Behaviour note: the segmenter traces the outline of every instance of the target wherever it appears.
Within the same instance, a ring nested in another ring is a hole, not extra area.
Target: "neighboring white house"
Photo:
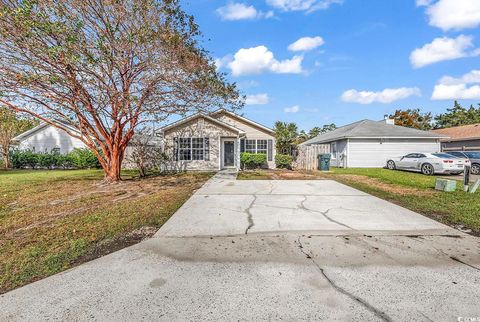
[[[170,159],[168,166],[173,169],[192,170],[218,170],[226,168],[240,168],[240,152],[263,153],[267,155],[267,163],[269,168],[275,168],[275,139],[273,130],[258,123],[223,109],[209,114],[199,113],[185,118],[161,128],[159,132],[163,138],[164,151]]]
[[[394,125],[392,120],[375,121],[369,120],[363,120],[338,128],[333,131],[320,135],[305,142],[301,145],[326,144],[330,145],[330,149],[332,156],[331,165],[339,167],[351,167],[374,168],[384,167],[388,158],[399,156],[414,152],[424,153],[441,152],[440,140],[447,136],[430,132]]]
[[[155,138],[152,142],[163,150],[170,160],[165,165],[173,170],[217,170],[225,168],[240,168],[240,153],[244,151],[254,153],[263,153],[267,155],[267,163],[269,168],[275,168],[275,139],[273,130],[258,123],[228,111],[221,109],[210,114],[198,113],[170,124],[160,129],[157,133],[162,139]],[[14,143],[18,149],[29,150],[42,153],[55,151],[64,154],[71,152],[74,148],[86,148],[85,144],[81,141],[72,137],[66,132],[43,122],[42,124],[14,138]],[[131,153],[131,147],[127,147],[126,156]],[[125,167],[131,167],[126,162]]]
[[[66,132],[51,125],[46,123],[41,123],[41,124],[19,135],[13,139],[13,142],[16,147],[21,150],[29,150],[42,153],[49,153],[53,151],[63,154],[67,154],[76,148],[83,148],[87,146],[80,140],[71,136]],[[65,124],[62,124],[70,129],[74,132],[78,132],[74,129]]]

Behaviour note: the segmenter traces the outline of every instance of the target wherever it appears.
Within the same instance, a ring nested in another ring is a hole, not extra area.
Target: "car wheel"
[[[428,163],[422,165],[421,170],[424,175],[433,175],[434,173],[434,169],[432,165]]]
[[[387,168],[391,170],[395,170],[396,168],[395,162],[391,160],[390,159],[387,163]]]
[[[470,170],[472,174],[476,175],[480,174],[480,164],[472,164],[471,169],[472,170]]]

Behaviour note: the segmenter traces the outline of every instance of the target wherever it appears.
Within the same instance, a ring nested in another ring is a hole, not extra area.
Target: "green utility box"
[[[331,154],[319,154],[318,157],[318,170],[324,171],[328,171],[330,170],[330,166]]]
[[[435,189],[438,190],[447,192],[451,192],[455,191],[457,186],[457,182],[456,180],[452,180],[437,178],[436,181]]]

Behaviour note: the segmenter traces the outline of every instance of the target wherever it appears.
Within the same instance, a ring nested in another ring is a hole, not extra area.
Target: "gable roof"
[[[261,124],[249,119],[222,108],[210,113],[210,115],[214,117],[218,115],[223,114],[222,113],[238,119],[255,127],[267,132],[272,135],[276,135],[275,134],[274,130]]]
[[[331,142],[343,139],[352,138],[430,138],[435,139],[446,138],[445,135],[395,125],[387,124],[384,120],[380,121],[374,121],[365,119],[357,122],[340,127],[335,130],[320,135],[304,142],[300,145],[306,145]]]
[[[18,135],[11,140],[14,144],[22,141],[38,132],[47,127],[51,126],[54,127],[52,125],[45,122],[43,122],[29,130],[26,131]],[[73,132],[79,133],[79,131],[67,123],[60,120],[55,120],[54,122],[59,124],[72,131]],[[60,129],[55,127],[55,129],[62,130]]]
[[[480,139],[480,123],[476,124],[440,129],[438,129],[431,131],[438,134],[448,135],[449,139],[444,139],[441,141],[452,141],[473,140]]]
[[[164,132],[168,130],[176,127],[180,125],[188,122],[195,119],[200,118],[204,118],[212,122],[221,126],[229,129],[240,134],[241,134],[245,133],[241,130],[226,123],[214,118],[200,112],[181,119],[177,121],[171,123],[159,129],[159,132]]]

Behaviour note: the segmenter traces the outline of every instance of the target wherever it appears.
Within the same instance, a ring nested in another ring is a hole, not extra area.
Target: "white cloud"
[[[284,108],[284,112],[287,113],[295,113],[299,112],[300,108],[298,105],[295,105],[295,106]]]
[[[423,47],[415,49],[410,56],[410,61],[414,68],[419,68],[431,64],[442,61],[457,59],[459,58],[479,55],[480,53],[478,49],[474,49],[473,38],[470,36],[460,35],[455,38],[441,37],[443,38],[436,38],[430,43],[424,45]]]
[[[269,11],[265,13],[261,11],[258,11],[255,7],[251,5],[249,6],[243,3],[229,2],[224,6],[217,9],[216,11],[220,16],[224,20],[248,20],[273,17],[273,11]]]
[[[433,1],[434,0],[416,0],[416,6],[418,7],[422,6],[426,6],[430,5]]]
[[[267,0],[267,4],[278,9],[285,11],[306,11],[309,13],[318,10],[324,10],[329,8],[333,4],[341,4],[345,1],[341,0]]]
[[[427,6],[426,13],[429,18],[429,25],[440,28],[445,31],[450,30],[459,30],[469,28],[474,28],[480,25],[480,1],[476,0],[439,0],[435,2],[432,0],[417,0],[417,6]]]
[[[325,43],[322,37],[318,36],[314,37],[303,37],[299,39],[293,43],[288,46],[289,51],[308,51],[316,48],[324,44]]]
[[[472,70],[472,71],[458,78],[447,76],[442,77],[435,86],[431,98],[434,100],[444,100],[467,99],[480,99],[480,70]]]
[[[269,100],[268,94],[264,93],[260,93],[262,94],[247,95],[245,103],[247,104],[245,105],[263,105],[268,104]]]
[[[230,55],[228,55],[221,58],[216,58],[215,57],[214,62],[216,66],[217,70],[224,67],[228,65],[228,63],[232,60],[232,56]]]
[[[403,87],[401,88],[387,88],[380,92],[366,91],[358,91],[354,89],[351,89],[344,92],[341,97],[342,101],[346,102],[364,104],[370,104],[375,102],[380,103],[391,103],[395,101],[407,98],[411,96],[420,96],[421,94],[420,90],[416,87],[412,88]]]
[[[465,84],[480,83],[480,70],[472,70],[472,71],[466,74],[459,78],[455,78],[450,76],[445,76],[440,79],[439,83],[441,84],[450,85]]]
[[[231,61],[227,65],[231,70],[233,75],[237,76],[253,74],[258,74],[263,72],[284,73],[290,73],[297,74],[302,72],[302,66],[303,56],[295,56],[290,59],[280,61],[276,59],[271,51],[265,46],[256,46],[258,47],[247,48],[243,48],[237,51]]]

